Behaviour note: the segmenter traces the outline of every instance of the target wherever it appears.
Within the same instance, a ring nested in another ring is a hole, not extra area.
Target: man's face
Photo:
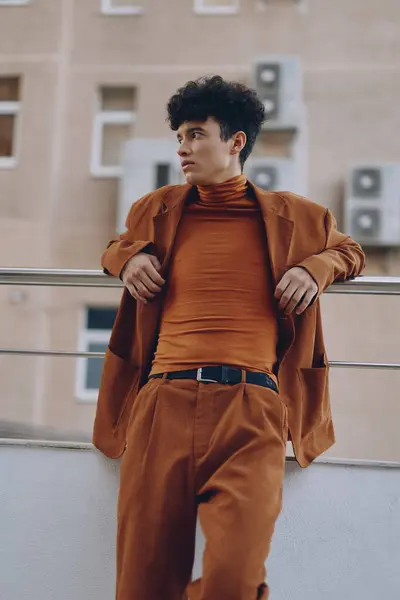
[[[222,182],[235,175],[238,168],[238,153],[232,153],[235,136],[227,141],[221,140],[221,132],[219,123],[214,119],[210,117],[205,122],[189,121],[182,124],[177,131],[177,137],[179,144],[178,154],[180,158],[186,182],[193,185],[208,185]]]

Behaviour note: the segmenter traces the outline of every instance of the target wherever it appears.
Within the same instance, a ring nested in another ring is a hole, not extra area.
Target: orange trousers
[[[287,433],[287,409],[277,393],[267,388],[242,382],[234,385],[198,382],[194,380],[167,380],[164,375],[162,379],[150,379],[140,391],[133,406],[127,433],[127,447],[121,463],[118,509],[117,562],[117,600],[267,600],[270,590],[265,582],[265,562],[268,554],[276,520],[281,509]],[[196,522],[198,516],[206,541],[201,579],[191,582],[194,557]]]

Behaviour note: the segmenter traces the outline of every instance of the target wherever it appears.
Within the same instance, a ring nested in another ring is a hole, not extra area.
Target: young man
[[[327,209],[289,192],[266,192],[247,181],[241,169],[250,154],[264,119],[264,107],[253,91],[240,84],[213,77],[187,83],[168,101],[169,126],[177,132],[178,150],[187,184],[161,188],[134,203],[127,219],[127,232],[110,243],[101,260],[106,273],[123,279],[125,288],[105,359],[94,432],[94,444],[110,458],[122,456],[118,513],[117,569],[117,600],[254,600],[268,597],[264,566],[280,508],[287,438],[292,440],[297,461],[303,468],[335,442],[328,393],[328,364],[323,341],[319,297],[332,282],[357,277],[364,267],[364,254],[357,242],[337,231],[334,218]],[[202,579],[190,584],[197,515],[206,539]]]

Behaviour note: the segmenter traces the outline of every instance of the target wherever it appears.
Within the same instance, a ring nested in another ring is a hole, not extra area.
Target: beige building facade
[[[254,59],[264,56],[297,57],[301,65],[301,94],[303,110],[296,134],[266,130],[259,140],[254,156],[289,157],[294,137],[302,142],[295,147],[301,169],[301,192],[332,210],[343,230],[345,185],[353,164],[400,163],[400,145],[397,132],[400,128],[400,4],[395,0],[336,0],[167,0],[29,0],[0,0],[0,254],[3,267],[98,269],[103,248],[115,234],[121,205],[122,149],[128,139],[173,138],[165,122],[165,104],[169,96],[186,81],[213,72],[254,85]],[[0,355],[0,435],[82,440],[90,439],[101,360]],[[99,351],[105,347],[120,291],[107,289],[0,286],[1,348],[16,348]],[[331,372],[332,399],[338,442],[329,454],[336,457],[400,460],[400,439],[396,430],[400,415],[399,372],[335,369]],[[330,360],[400,362],[400,306],[397,298],[326,295],[323,299],[326,339]],[[367,275],[400,275],[398,248],[367,248]]]

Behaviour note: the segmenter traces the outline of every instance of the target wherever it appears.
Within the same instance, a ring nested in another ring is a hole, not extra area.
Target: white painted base
[[[44,447],[28,447],[19,444],[0,447],[0,597],[16,600],[72,600],[114,600],[116,512],[119,462],[108,460],[94,450]],[[304,471],[291,461],[287,466],[284,496],[284,509],[277,525],[272,552],[267,564],[272,592],[270,600],[375,600],[382,597],[386,600],[398,600],[400,591],[400,469],[396,468],[316,463]],[[204,541],[200,533],[198,537],[194,576],[201,574],[201,555]]]

